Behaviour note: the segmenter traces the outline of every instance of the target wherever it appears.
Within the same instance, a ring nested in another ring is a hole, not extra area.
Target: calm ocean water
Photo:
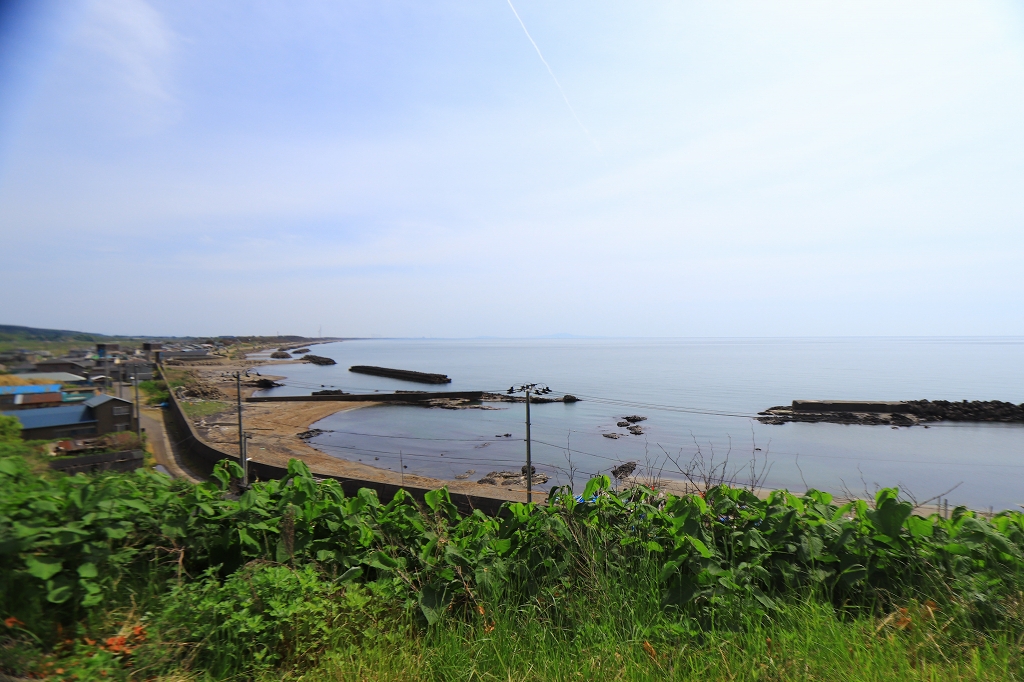
[[[729,451],[732,470],[748,463],[755,448],[772,463],[765,486],[802,490],[808,486],[836,492],[899,484],[921,500],[958,485],[948,496],[950,503],[1001,509],[1024,504],[1024,425],[941,424],[927,429],[823,424],[761,425],[747,415],[797,399],[897,400],[919,399],[1024,401],[1024,338],[857,339],[566,339],[544,340],[363,340],[317,345],[313,352],[336,359],[337,366],[290,365],[268,366],[263,372],[288,376],[285,386],[262,394],[306,394],[323,386],[352,392],[435,389],[430,386],[349,373],[349,365],[366,364],[448,374],[454,381],[438,390],[501,390],[533,381],[582,398],[581,403],[537,405],[532,408],[533,458],[539,469],[551,475],[553,483],[566,483],[567,445],[580,482],[623,461],[661,462],[665,478],[681,478],[663,453],[688,462],[698,448],[721,459]],[[495,403],[496,410],[450,410],[382,405],[330,416],[315,425],[330,431],[311,443],[331,455],[398,470],[400,459],[408,471],[447,479],[474,469],[473,480],[492,470],[518,470],[524,462],[524,405]],[[602,432],[623,432],[614,422],[627,414],[645,415],[644,435],[607,439]]]

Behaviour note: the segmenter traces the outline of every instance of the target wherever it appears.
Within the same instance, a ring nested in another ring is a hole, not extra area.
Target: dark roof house
[[[29,440],[46,440],[79,438],[103,435],[107,433],[130,430],[135,427],[132,402],[109,395],[97,395],[79,404],[59,407],[20,410],[2,413],[16,418],[22,423],[22,438]]]

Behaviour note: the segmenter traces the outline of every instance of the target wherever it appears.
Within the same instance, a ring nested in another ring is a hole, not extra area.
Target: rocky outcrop
[[[270,354],[270,359],[289,359],[292,357],[291,354],[285,351],[280,350],[274,352]]]
[[[346,395],[348,394],[339,389],[324,389],[326,390],[314,391],[310,395]]]
[[[963,401],[959,402],[916,400],[912,401],[882,402],[828,401],[794,401],[793,406],[776,406],[759,413],[758,421],[765,424],[783,424],[792,422],[811,423],[830,423],[872,425],[912,426],[943,421],[960,422],[983,422],[1024,423],[1024,406],[1002,401]]]
[[[335,360],[326,357],[308,354],[303,357],[303,361],[318,365],[324,365],[324,366],[337,364]]]
[[[637,469],[637,462],[627,462],[611,469],[611,473],[614,478],[621,480],[629,477]]]
[[[175,389],[176,398],[188,400],[222,400],[227,398],[226,394],[214,386],[196,381],[188,383]]]
[[[510,485],[514,486],[525,487],[526,483],[526,469],[525,465],[519,473],[507,471],[494,471],[487,474],[477,482],[481,484],[485,484],[506,486]],[[534,466],[531,481],[532,486],[546,483],[550,479],[547,475],[542,473],[538,473]]]

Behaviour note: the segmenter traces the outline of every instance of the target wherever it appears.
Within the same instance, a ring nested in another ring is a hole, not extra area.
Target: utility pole
[[[245,442],[245,437],[243,429],[243,420],[240,381],[241,375],[240,370],[235,372],[237,396],[238,424],[239,450],[239,457],[242,470],[242,483],[243,487],[247,486],[247,461]]]
[[[526,470],[527,504],[532,503],[532,482],[533,472],[531,454],[531,432],[530,403],[531,387],[527,387],[525,392],[526,402]]]
[[[139,398],[139,390],[138,373],[137,371],[133,374],[132,378],[134,386],[135,396],[136,427],[137,437],[141,442],[141,406]]]
[[[538,384],[524,384],[517,389],[511,386],[508,391],[509,395],[520,392],[525,392],[526,414],[526,465],[524,468],[524,474],[526,479],[527,499],[528,504],[532,502],[532,481],[534,470],[532,463],[531,444],[531,419],[530,415],[531,393],[535,391],[538,393],[551,393],[550,389],[546,387],[542,388],[538,388]]]

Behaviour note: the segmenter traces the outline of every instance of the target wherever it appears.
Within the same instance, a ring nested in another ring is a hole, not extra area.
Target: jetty
[[[441,400],[481,400],[484,395],[483,391],[442,392],[429,392],[409,391],[407,392],[359,394],[347,394],[337,393],[310,395],[288,396],[257,396],[246,398],[246,402],[299,402],[322,401],[375,402],[424,403]]]
[[[427,373],[415,371],[381,367],[356,365],[349,368],[349,372],[391,378],[413,382],[431,384],[444,384],[451,383],[451,379],[447,375],[434,373]]]

